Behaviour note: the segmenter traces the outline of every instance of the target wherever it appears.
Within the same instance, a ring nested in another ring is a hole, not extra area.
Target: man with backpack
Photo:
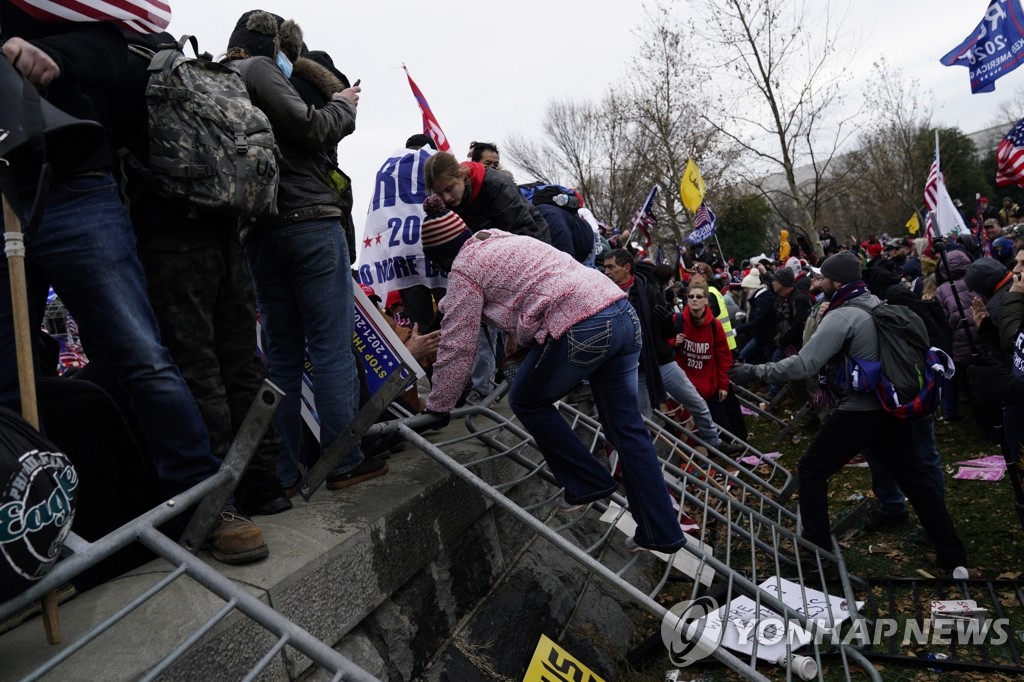
[[[936,548],[939,564],[948,569],[966,565],[966,553],[940,492],[929,476],[914,446],[910,422],[884,410],[878,393],[852,390],[851,361],[852,357],[876,363],[880,360],[880,336],[875,326],[873,310],[882,303],[869,292],[863,279],[860,262],[852,253],[840,253],[827,258],[821,266],[822,288],[830,303],[815,332],[798,354],[780,361],[757,366],[745,365],[734,366],[730,373],[731,380],[741,385],[755,379],[768,382],[794,381],[818,374],[819,386],[814,404],[836,404],[836,408],[826,420],[798,463],[799,505],[804,539],[831,550],[831,528],[828,513],[828,481],[855,455],[870,448],[907,496]]]
[[[156,319],[146,295],[145,277],[135,249],[135,238],[117,192],[109,146],[105,144],[89,158],[76,159],[56,172],[45,203],[46,211],[26,250],[31,325],[40,328],[48,283],[52,285],[81,328],[91,351],[104,357],[131,398],[132,409],[146,440],[165,495],[176,495],[216,473],[221,463],[212,455],[209,436],[187,386],[160,338]],[[35,85],[46,89],[48,101],[81,119],[103,122],[108,130],[114,95],[124,76],[126,42],[116,27],[106,22],[69,24],[40,21],[7,2],[0,5],[4,57]],[[234,511],[233,505],[224,510],[207,541],[217,553],[238,563],[266,557],[268,550],[259,527]],[[10,297],[0,297],[0,402],[11,405],[18,400]],[[25,205],[31,205],[35,179],[21,193]],[[7,288],[7,262],[0,265],[0,287]]]

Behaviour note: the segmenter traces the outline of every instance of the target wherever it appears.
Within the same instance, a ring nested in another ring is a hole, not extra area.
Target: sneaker
[[[389,465],[385,460],[366,458],[360,465],[347,473],[328,477],[326,484],[328,490],[341,490],[362,482],[383,476],[388,473]]]
[[[221,514],[206,540],[206,544],[214,558],[226,564],[246,564],[268,557],[269,550],[264,540],[261,529],[246,516],[234,510],[224,510]]]
[[[909,517],[909,513],[905,510],[900,513],[887,513],[879,511],[877,507],[869,510],[867,519],[863,525],[863,530],[867,532],[875,532],[899,526],[906,522]]]
[[[731,456],[743,453],[746,449],[743,445],[736,443],[727,443],[722,440],[719,444],[713,447],[723,454]]]
[[[624,543],[624,546],[626,550],[632,553],[637,553],[641,552],[650,551],[650,550],[646,548],[639,545],[633,537],[627,537]]]
[[[564,491],[555,499],[555,506],[559,511],[569,513],[578,511],[587,507],[591,503],[572,503],[567,500]]]
[[[866,468],[869,466],[865,459],[864,459],[862,455],[857,455],[847,462],[845,466],[852,468]]]

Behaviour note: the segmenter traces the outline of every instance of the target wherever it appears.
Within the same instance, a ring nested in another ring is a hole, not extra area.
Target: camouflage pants
[[[184,228],[179,232],[160,236],[139,245],[140,258],[145,269],[149,297],[160,326],[161,338],[184,377],[206,424],[215,457],[224,458],[266,374],[266,369],[255,353],[255,307],[249,272],[235,231],[226,229]],[[245,488],[247,478],[255,482],[266,476],[275,477],[280,441],[272,426],[261,440],[241,486]]]

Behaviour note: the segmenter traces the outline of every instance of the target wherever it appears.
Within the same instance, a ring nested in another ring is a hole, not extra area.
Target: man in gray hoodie
[[[882,302],[866,289],[859,260],[851,253],[840,253],[827,258],[821,266],[823,292],[831,303],[813,335],[797,354],[780,361],[761,365],[737,365],[730,373],[731,380],[742,385],[755,378],[767,383],[800,380],[819,374],[819,388],[815,396],[815,404],[835,403],[836,409],[827,419],[798,463],[799,505],[804,538],[827,550],[832,548],[827,496],[829,479],[857,454],[867,448],[876,454],[880,464],[887,469],[910,501],[929,536],[935,543],[939,564],[948,569],[966,565],[966,553],[941,494],[916,452],[911,433],[910,421],[896,418],[885,412],[874,392],[854,392],[845,387],[849,383],[842,370],[847,355],[874,361],[879,360],[879,340],[870,311]]]

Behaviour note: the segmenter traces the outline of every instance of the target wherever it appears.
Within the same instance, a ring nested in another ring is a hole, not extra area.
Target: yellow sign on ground
[[[528,669],[522,682],[605,682],[602,678],[590,670],[552,640],[546,636],[542,634]]]

